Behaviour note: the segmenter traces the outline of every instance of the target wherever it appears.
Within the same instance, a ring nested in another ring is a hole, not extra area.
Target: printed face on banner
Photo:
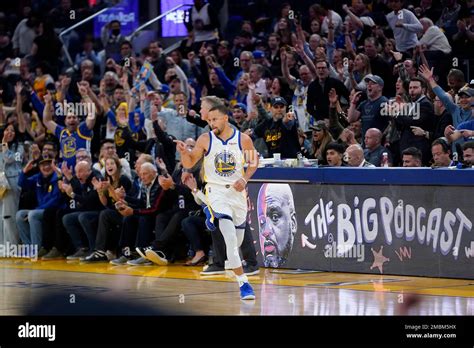
[[[260,241],[260,245],[263,257],[265,267],[279,267],[285,264],[292,249],[295,234],[297,230],[297,223],[295,207],[292,191],[288,184],[265,184],[261,186],[258,196],[257,207]]]

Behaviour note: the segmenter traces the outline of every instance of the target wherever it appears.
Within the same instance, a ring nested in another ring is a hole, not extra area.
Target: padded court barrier
[[[249,183],[249,221],[257,244],[258,258],[261,265],[284,268],[347,272],[474,279],[474,169],[459,170],[419,168],[410,169],[394,168],[260,168]]]

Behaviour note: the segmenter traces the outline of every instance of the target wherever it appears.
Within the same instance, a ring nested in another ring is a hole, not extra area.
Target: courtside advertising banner
[[[268,267],[377,274],[408,275],[474,279],[474,233],[473,226],[474,216],[473,191],[471,187],[343,185],[324,185],[269,183],[251,183],[249,187],[249,214],[248,218],[256,244],[260,264]]]

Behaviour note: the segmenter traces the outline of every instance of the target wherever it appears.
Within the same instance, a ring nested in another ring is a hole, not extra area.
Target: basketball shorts
[[[223,185],[207,184],[205,192],[206,192],[207,202],[213,213],[215,218],[231,218],[236,228],[245,228],[247,217],[247,195],[246,190],[239,192],[232,187],[232,185]]]

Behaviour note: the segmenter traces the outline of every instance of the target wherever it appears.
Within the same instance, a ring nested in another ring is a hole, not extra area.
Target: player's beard
[[[223,132],[218,128],[214,128],[216,129],[213,129],[214,134],[217,136],[218,136]]]

